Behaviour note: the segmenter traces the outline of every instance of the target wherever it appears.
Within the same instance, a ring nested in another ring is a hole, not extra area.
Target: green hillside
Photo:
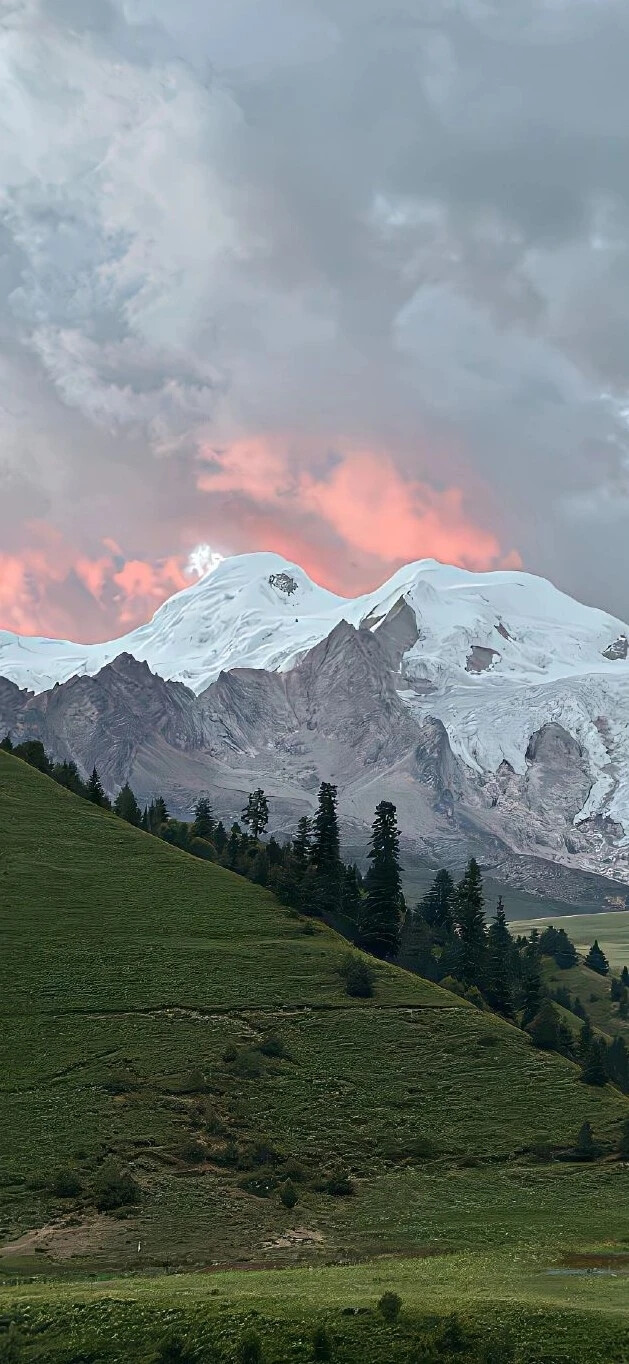
[[[612,971],[618,973],[625,965],[629,966],[629,911],[617,910],[615,911],[564,916],[559,920],[545,913],[544,917],[538,917],[514,922],[511,926],[514,932],[529,934],[534,927],[541,932],[550,922],[564,928],[580,953],[586,954],[596,938],[609,960]]]
[[[70,794],[15,758],[0,752],[0,902],[2,919],[0,1221],[4,1274],[74,1276],[100,1271],[328,1263],[380,1255],[434,1256],[435,1269],[462,1256],[461,1301],[472,1304],[502,1270],[505,1246],[531,1270],[531,1257],[548,1265],[575,1247],[618,1243],[626,1230],[626,1171],[612,1152],[629,1103],[610,1086],[596,1090],[579,1083],[577,1068],[556,1055],[536,1050],[519,1030],[400,969],[378,963],[374,998],[350,999],[339,971],[349,948],[335,933],[280,906],[269,893],[214,865],[195,860]],[[571,1146],[587,1118],[606,1158],[589,1165],[562,1164],[551,1157]]]

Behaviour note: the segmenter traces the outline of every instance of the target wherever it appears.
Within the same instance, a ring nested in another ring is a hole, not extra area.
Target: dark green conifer
[[[137,827],[140,827],[142,816],[134,794],[129,784],[126,782],[119,792],[114,802],[113,810],[115,814],[127,822]]]
[[[471,857],[464,876],[457,887],[454,906],[454,917],[460,948],[459,975],[466,985],[478,984],[483,978],[487,946],[482,879],[479,867],[475,859]]]
[[[312,820],[307,816],[302,816],[298,822],[297,829],[293,842],[293,853],[298,866],[305,867],[309,861],[311,849],[312,835]]]
[[[366,880],[367,896],[361,908],[357,941],[362,947],[378,956],[391,958],[396,956],[400,945],[401,916],[400,911],[401,883],[401,871],[399,857],[399,837],[395,805],[383,800],[376,809],[368,855],[370,865]]]
[[[491,1007],[508,1019],[512,1019],[514,1014],[513,991],[512,987],[513,973],[512,961],[515,949],[511,935],[507,925],[503,900],[499,897],[495,917],[489,928],[485,995]]]
[[[582,1063],[581,1079],[586,1084],[593,1086],[604,1086],[607,1080],[604,1045],[599,1038],[593,1038]]]
[[[105,793],[96,767],[94,766],[87,784],[87,797],[89,801],[103,808],[110,808],[110,802]]]
[[[207,796],[202,796],[197,800],[194,810],[194,820],[192,828],[192,833],[194,837],[212,841],[213,836],[216,826],[210,801]]]
[[[451,930],[453,926],[453,912],[455,896],[455,886],[451,875],[445,868],[438,872],[432,885],[419,903],[418,912],[429,926]]]
[[[585,961],[585,965],[599,974],[604,976],[608,974],[609,970],[609,964],[596,939],[595,940],[586,957]]]
[[[269,817],[268,803],[263,788],[258,788],[249,794],[247,805],[242,813],[242,821],[249,826],[253,838],[256,842],[267,828]]]

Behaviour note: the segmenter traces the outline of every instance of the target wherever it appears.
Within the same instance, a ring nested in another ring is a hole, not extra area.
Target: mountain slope
[[[471,849],[501,878],[540,894],[549,879],[562,898],[586,900],[579,878],[586,872],[629,884],[629,628],[606,614],[573,601],[543,580],[520,572],[475,574],[425,560],[402,569],[374,593],[348,601],[314,585],[300,569],[272,553],[227,559],[201,581],[164,604],[147,625],[110,644],[85,646],[0,635],[0,726],[17,737],[41,737],[58,757],[73,756],[86,769],[96,762],[112,789],[128,778],[148,800],[162,787],[176,812],[188,812],[198,791],[211,788],[223,817],[234,818],[249,787],[263,781],[275,803],[276,828],[285,832],[310,805],[319,781],[333,779],[339,787],[342,812],[357,834],[371,819],[374,791],[382,787],[398,807],[402,831],[415,852],[458,867]]]
[[[627,1103],[614,1091],[585,1089],[569,1062],[535,1051],[518,1030],[393,967],[378,965],[375,998],[351,1001],[337,972],[348,945],[318,924],[312,934],[266,892],[215,866],[196,861],[75,798],[16,759],[0,753],[0,830],[3,935],[1,1220],[12,1264],[41,1244],[50,1257],[76,1255],[81,1262],[134,1263],[138,1237],[150,1262],[252,1258],[334,1253],[351,1244],[360,1254],[383,1241],[374,1231],[375,1205],[389,1188],[394,1201],[458,1168],[471,1157],[501,1162],[537,1143],[568,1144],[587,1115],[602,1140],[612,1140]],[[125,1220],[94,1211],[94,1192],[105,1160],[129,1166],[143,1192]],[[299,1189],[299,1206],[293,1216],[279,1202],[278,1186],[292,1167]],[[81,1188],[68,1202],[50,1189],[61,1167],[75,1171]],[[332,1198],[323,1186],[335,1174],[351,1175],[357,1190],[351,1199]],[[277,1242],[283,1228],[307,1225],[306,1241]],[[420,1246],[426,1237],[420,1221],[403,1243]],[[261,1181],[268,1181],[270,1197],[255,1196]],[[394,1222],[385,1245],[400,1244]],[[270,1033],[283,1045],[265,1048]]]

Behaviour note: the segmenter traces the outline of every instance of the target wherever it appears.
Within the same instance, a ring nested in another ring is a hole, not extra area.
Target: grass
[[[619,1245],[626,1228],[625,1169],[612,1157],[591,1167],[560,1164],[549,1156],[570,1145],[586,1117],[609,1152],[629,1105],[614,1089],[586,1089],[569,1061],[535,1050],[521,1032],[409,973],[377,963],[374,998],[350,999],[339,972],[348,944],[321,925],[305,936],[302,922],[261,889],[221,868],[195,860],[73,797],[13,757],[0,753],[0,900],[2,911],[0,1222],[0,1261],[5,1277],[37,1281],[4,1287],[4,1303],[76,1346],[73,1356],[58,1353],[51,1335],[47,1359],[78,1358],[89,1333],[109,1342],[94,1359],[135,1359],[123,1342],[149,1311],[159,1324],[172,1312],[199,1313],[219,1278],[170,1276],[173,1270],[248,1266],[249,1274],[220,1277],[220,1301],[230,1305],[229,1341],[253,1309],[269,1320],[270,1359],[306,1358],[298,1342],[307,1287],[310,1314],[333,1312],[335,1332],[349,1331],[340,1303],[371,1301],[379,1274],[413,1306],[383,1356],[375,1323],[362,1358],[408,1359],[408,1333],[424,1313],[462,1304],[471,1315],[488,1309],[489,1286],[528,1313],[572,1325],[579,1300],[539,1271],[567,1251],[601,1242]],[[97,1213],[94,1191],[105,1162],[130,1170],[141,1191],[138,1205]],[[360,1265],[341,1271],[340,1263],[385,1254],[413,1258],[394,1270]],[[615,1289],[604,1282],[588,1294],[601,1313],[616,1313]],[[122,1272],[132,1276],[106,1290],[79,1282],[87,1275]],[[81,1190],[68,1200],[53,1193],[57,1177],[70,1170]],[[278,1192],[289,1175],[299,1195],[293,1210],[284,1208]],[[336,1198],[326,1191],[330,1177],[349,1177],[352,1193]],[[278,1328],[283,1293],[293,1308]],[[110,1344],[113,1318],[121,1345]],[[606,1345],[613,1360],[615,1324]]]

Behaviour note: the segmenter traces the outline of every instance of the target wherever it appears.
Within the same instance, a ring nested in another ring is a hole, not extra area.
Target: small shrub
[[[77,1173],[69,1169],[63,1169],[58,1172],[52,1184],[52,1191],[55,1196],[61,1198],[74,1198],[80,1195],[82,1191],[82,1185]]]
[[[305,936],[314,936],[317,931],[314,924],[311,920],[306,920],[302,925],[301,929],[301,933]]]
[[[238,1053],[237,1049],[234,1044],[229,1044],[224,1050],[222,1059],[227,1064],[231,1064],[236,1060]]]
[[[480,991],[477,986],[471,985],[465,990],[464,997],[480,1011],[485,1010],[485,1001]]]
[[[400,1313],[402,1306],[402,1300],[398,1294],[391,1291],[387,1291],[382,1295],[377,1304],[379,1312],[388,1324],[393,1324],[397,1319]]]
[[[336,1197],[344,1197],[353,1195],[355,1191],[354,1186],[351,1180],[347,1175],[341,1174],[335,1174],[328,1179],[324,1186],[325,1192],[331,1196]]]
[[[189,1139],[184,1139],[176,1149],[175,1154],[178,1159],[187,1164],[199,1164],[203,1162],[207,1159],[207,1150],[201,1142],[191,1138]]]
[[[303,1181],[305,1177],[305,1171],[298,1161],[293,1157],[289,1157],[284,1164],[284,1173],[289,1180],[299,1183]]]
[[[16,1323],[12,1321],[8,1326],[8,1330],[0,1335],[0,1358],[1,1364],[19,1364],[24,1356],[24,1338]]]
[[[289,1179],[281,1186],[280,1193],[280,1199],[284,1207],[290,1210],[295,1207],[298,1201],[298,1196],[294,1186]]]
[[[465,996],[465,987],[461,982],[451,975],[446,975],[439,983],[442,988],[461,997]]]
[[[254,1145],[249,1154],[249,1162],[255,1166],[278,1165],[281,1161],[281,1155],[276,1148],[264,1141],[259,1141]]]
[[[233,1073],[242,1079],[252,1079],[259,1078],[262,1073],[262,1065],[259,1057],[253,1049],[246,1048],[237,1053],[236,1057],[232,1064]]]
[[[323,1364],[332,1359],[332,1344],[330,1336],[325,1327],[319,1326],[314,1330],[312,1338],[312,1352],[313,1360],[319,1361]]]
[[[338,970],[344,980],[346,993],[349,997],[364,998],[373,997],[376,976],[374,971],[368,962],[357,956],[349,955]]]
[[[180,1337],[172,1335],[166,1338],[158,1347],[155,1357],[155,1364],[197,1364],[198,1357]]]
[[[258,1044],[258,1049],[265,1057],[280,1059],[290,1059],[284,1041],[280,1037],[275,1034],[270,1034]]]
[[[238,1364],[262,1364],[263,1360],[263,1354],[262,1343],[258,1333],[254,1331],[250,1331],[244,1336],[239,1345],[237,1354]]]
[[[140,1193],[138,1186],[129,1172],[121,1170],[113,1164],[107,1164],[101,1170],[94,1183],[94,1194],[95,1204],[98,1210],[104,1212],[134,1205],[139,1201]]]
[[[207,1089],[207,1079],[203,1072],[199,1069],[193,1069],[183,1080],[179,1089],[179,1093],[192,1095],[197,1094],[203,1094]]]

